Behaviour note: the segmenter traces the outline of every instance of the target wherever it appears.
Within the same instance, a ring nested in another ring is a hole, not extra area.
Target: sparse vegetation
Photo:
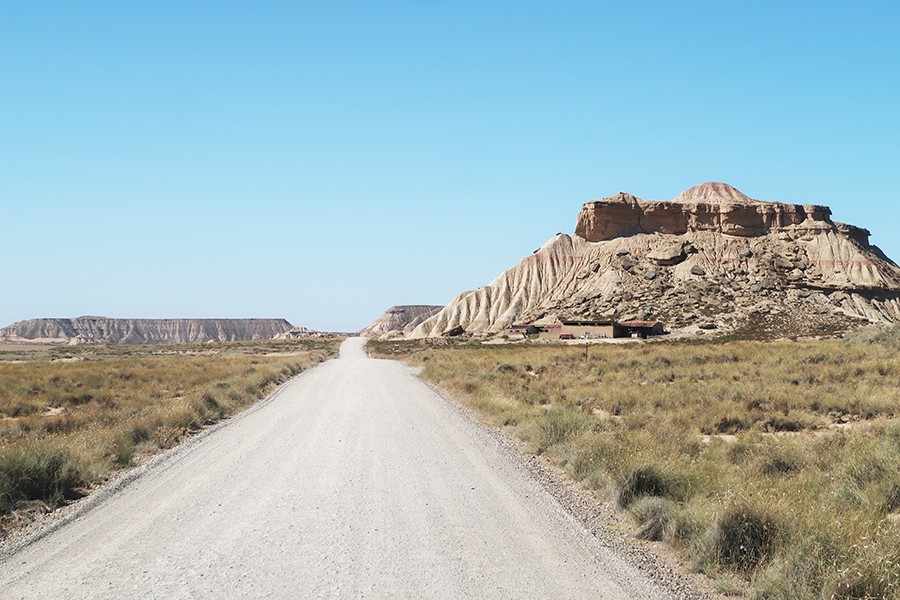
[[[655,496],[643,496],[638,499],[630,506],[629,511],[639,526],[638,530],[635,534],[638,538],[650,541],[660,541],[671,535],[670,528],[674,519],[675,505],[668,499]]]
[[[33,508],[36,503],[52,507],[108,476],[112,471],[131,465],[136,458],[174,445],[195,430],[238,412],[270,392],[277,384],[337,353],[337,339],[313,339],[277,342],[151,346],[96,346],[56,348],[42,360],[0,362],[0,531],[17,519],[13,513]]]
[[[900,326],[887,327],[875,326],[859,328],[850,332],[844,337],[844,341],[851,344],[877,344],[896,349],[900,349]]]
[[[725,582],[734,577],[746,579],[756,598],[900,598],[900,385],[900,360],[893,331],[889,330],[855,339],[800,342],[706,341],[641,344],[573,346],[517,344],[486,345],[422,341],[369,342],[372,355],[402,357],[422,368],[422,377],[447,389],[493,424],[505,428],[526,442],[532,452],[546,454],[586,486],[625,507],[635,520],[635,534],[648,540],[663,539],[692,560],[695,568]]]

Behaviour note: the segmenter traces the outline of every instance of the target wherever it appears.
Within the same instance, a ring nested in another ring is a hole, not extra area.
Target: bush
[[[742,416],[729,415],[719,419],[715,424],[712,431],[709,433],[730,434],[735,434],[740,432],[749,428],[748,419]]]
[[[590,418],[579,412],[564,408],[552,407],[544,412],[533,421],[536,429],[536,439],[533,440],[541,450],[545,449],[555,444],[562,442],[588,427],[590,423]]]
[[[18,503],[25,501],[40,500],[52,505],[58,504],[79,482],[75,470],[67,453],[46,443],[39,442],[23,446],[8,447],[0,450],[0,512],[7,512],[15,508]]]
[[[886,483],[884,492],[883,511],[886,513],[891,513],[900,511],[900,479]]]
[[[757,458],[758,462],[758,468],[761,474],[772,477],[789,475],[798,471],[803,467],[803,458],[800,453],[791,448],[785,448],[775,445],[771,445],[761,450]]]
[[[626,507],[638,498],[646,496],[657,496],[664,497],[670,495],[672,487],[659,470],[653,466],[645,466],[630,471],[619,482],[616,492],[616,502],[621,507]]]
[[[744,571],[750,571],[772,556],[776,546],[778,529],[775,519],[770,515],[759,509],[745,505],[732,505],[720,516],[714,528],[714,544],[716,560],[722,565]]]
[[[891,348],[900,348],[900,324],[896,324],[890,327],[872,326],[859,328],[846,334],[843,339],[846,343],[880,345]]]
[[[635,536],[641,539],[651,541],[660,541],[670,536],[670,530],[673,524],[675,511],[673,503],[669,499],[653,496],[641,498],[633,502],[629,510],[640,526]]]
[[[839,570],[826,585],[824,597],[836,600],[876,600],[900,598],[900,570],[897,562],[900,558],[900,549],[894,544],[892,548],[878,548],[867,552],[863,549],[863,555],[858,557],[854,564]]]
[[[126,467],[131,465],[134,459],[135,443],[132,438],[126,431],[115,436],[110,447],[110,452],[113,464],[119,467]]]

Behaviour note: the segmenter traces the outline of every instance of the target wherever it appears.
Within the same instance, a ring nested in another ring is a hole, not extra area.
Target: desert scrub
[[[78,482],[78,476],[68,452],[45,441],[28,441],[28,442],[0,448],[0,512],[8,512],[21,502],[40,500],[54,504],[60,501]]]
[[[487,422],[507,429],[565,468],[576,479],[624,507],[635,519],[635,535],[667,541],[711,576],[745,578],[758,598],[900,598],[900,357],[891,330],[855,339],[802,342],[723,342],[595,344],[589,348],[550,344],[481,345],[473,342],[417,341],[370,342],[369,351],[376,356],[401,357],[422,368],[421,377],[442,387],[481,414]]]
[[[166,346],[64,348],[58,352],[75,353],[79,361],[43,360],[0,363],[0,528],[3,515],[35,501],[52,507],[86,487],[104,479],[113,470],[131,465],[136,457],[173,446],[191,432],[240,411],[268,393],[274,386],[337,353],[338,339],[260,343],[254,355],[252,343]]]
[[[671,501],[664,498],[653,496],[643,496],[629,507],[629,511],[640,526],[635,535],[639,538],[650,541],[660,541],[672,536],[671,529],[674,520],[675,506]]]

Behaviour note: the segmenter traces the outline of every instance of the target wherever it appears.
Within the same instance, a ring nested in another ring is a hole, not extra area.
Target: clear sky
[[[831,205],[834,219],[868,227],[874,243],[900,261],[900,4],[895,1],[618,2],[490,2],[427,0],[363,2],[167,2],[35,2],[2,3],[0,16],[0,325],[27,318],[90,314],[123,317],[283,317],[298,325],[327,330],[356,330],[394,304],[446,303],[459,292],[486,284],[559,231],[572,232],[581,203],[626,190],[644,199],[669,199],[703,180],[726,181],[754,198]]]

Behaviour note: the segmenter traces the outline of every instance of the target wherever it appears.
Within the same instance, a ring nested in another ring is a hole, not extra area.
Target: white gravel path
[[[351,338],[341,348],[341,359],[327,362],[284,385],[269,401],[203,436],[158,458],[119,489],[97,498],[56,529],[0,559],[0,598],[589,598],[597,599],[668,598],[667,593],[593,537],[517,462],[492,439],[398,363],[366,358],[363,339]]]

